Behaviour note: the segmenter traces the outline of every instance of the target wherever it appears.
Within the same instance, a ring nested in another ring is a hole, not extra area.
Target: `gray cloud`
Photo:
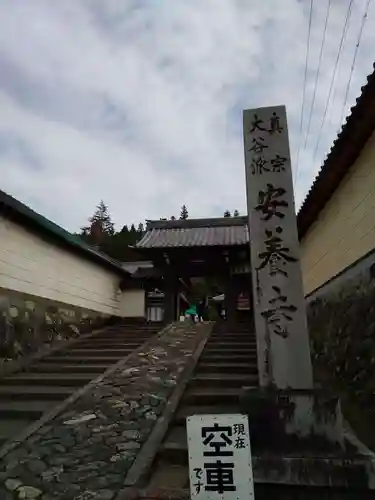
[[[83,225],[101,197],[107,202],[117,224],[178,214],[181,203],[186,203],[192,216],[219,216],[227,208],[246,211],[241,121],[242,109],[283,103],[287,106],[292,152],[295,166],[299,137],[299,126],[306,43],[308,2],[297,0],[232,0],[167,0],[163,2],[102,0],[51,2],[46,0],[3,0],[0,6],[0,164],[3,188],[73,231]],[[325,103],[348,1],[335,0],[332,6],[319,84],[307,149],[302,147],[296,193],[297,205],[301,202],[339,128],[343,99],[365,0],[355,2],[342,60],[338,69],[333,104],[329,109],[318,153],[313,162],[315,143]],[[372,50],[375,35],[373,7],[370,12],[353,79],[345,114],[358,95],[368,73],[372,71]],[[304,128],[307,122],[320,46],[326,2],[315,2]]]

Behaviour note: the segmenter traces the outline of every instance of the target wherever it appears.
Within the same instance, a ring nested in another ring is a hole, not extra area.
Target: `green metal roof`
[[[122,267],[120,263],[86,244],[81,238],[72,234],[48,219],[34,211],[16,199],[1,190],[0,191],[0,214],[14,220],[21,225],[30,230],[42,236],[52,238],[58,245],[67,247],[72,252],[80,255],[100,265],[117,273],[122,276],[129,276],[130,274]]]

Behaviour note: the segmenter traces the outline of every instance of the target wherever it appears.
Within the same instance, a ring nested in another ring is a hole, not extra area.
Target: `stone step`
[[[230,351],[234,349],[244,349],[256,351],[256,344],[253,344],[249,342],[245,343],[244,342],[238,343],[225,343],[223,346],[223,343],[219,342],[207,342],[206,344],[206,348],[207,350],[218,349],[224,351],[230,350],[228,351]]]
[[[134,327],[124,327],[120,328],[119,332],[121,333],[142,334],[147,334],[145,333],[154,334],[158,333],[163,329],[159,326],[160,327],[136,327],[132,326]]]
[[[56,401],[45,401],[47,400],[39,401],[35,400],[31,402],[29,401],[24,402],[20,401],[12,401],[0,402],[0,418],[13,419],[29,419],[33,420],[38,419],[41,415],[55,406],[56,406]],[[1,420],[0,425],[1,427]]]
[[[63,374],[51,374],[25,373],[14,375],[3,380],[3,384],[10,385],[23,385],[28,386],[32,385],[49,386],[67,386],[71,387],[82,386],[86,384],[99,375],[97,373]]]
[[[141,497],[139,497],[139,500],[148,500],[154,496],[154,492],[158,491],[158,498],[163,498],[171,500],[180,500],[190,498],[189,491],[189,471],[187,465],[180,465],[171,463],[167,460],[163,461],[161,458],[155,464],[149,481],[146,489],[142,491]],[[166,488],[163,490],[160,488]]]
[[[50,372],[59,373],[94,373],[98,374],[103,373],[107,368],[116,361],[111,358],[107,364],[92,364],[80,363],[70,364],[54,363],[50,363],[48,359],[44,363],[40,363],[33,365],[28,368],[28,373],[52,373]]]
[[[253,348],[246,347],[246,348],[231,347],[231,348],[228,347],[224,348],[216,346],[207,346],[204,350],[203,355],[216,355],[235,356],[240,355],[257,356],[257,351],[255,347]]]
[[[108,333],[104,334],[99,334],[92,337],[91,339],[96,341],[99,340],[115,339],[121,341],[136,341],[142,343],[151,338],[153,336],[148,334],[144,335],[133,334],[113,333]]]
[[[206,349],[212,349],[225,350],[229,350],[229,351],[234,349],[238,350],[247,349],[256,349],[256,343],[246,342],[221,342],[223,341],[212,342],[208,341],[206,345]]]
[[[208,358],[200,362],[198,366],[198,373],[208,372],[209,373],[220,373],[224,374],[233,373],[254,374],[258,374],[258,371],[256,363],[248,361],[249,362],[234,362],[230,359],[226,358],[226,360],[220,362],[212,361]]]
[[[188,461],[187,433],[185,424],[180,426],[173,426],[171,430],[167,435],[161,447],[161,455],[163,460],[167,460],[171,463],[181,465],[186,465]]]
[[[67,351],[65,351],[67,356],[72,357],[92,357],[96,356],[103,357],[116,357],[119,359],[126,356],[135,350],[133,348],[125,349],[126,348],[118,349],[95,349],[97,348],[90,349],[84,348],[86,349],[70,349]],[[64,355],[64,352],[60,352],[57,357]],[[51,360],[55,355],[49,357]]]
[[[96,364],[105,366],[106,364],[107,367],[115,363],[124,356],[113,356],[109,357],[97,356],[87,356],[81,357],[75,356],[71,356],[68,354],[65,356],[59,355],[49,356],[43,359],[38,362],[38,366],[43,364],[60,365],[75,365],[79,366],[87,364],[90,365],[96,365]]]
[[[228,414],[239,413],[238,403],[230,405],[183,405],[178,408],[173,421],[176,425],[184,425],[188,416],[196,415],[211,414]]]
[[[255,336],[255,334],[253,326],[248,325],[241,328],[232,327],[228,327],[224,329],[223,328],[219,329],[215,329],[212,333],[212,335],[217,335],[236,334],[241,335],[243,334],[250,333]]]
[[[71,346],[67,351],[68,352],[84,349],[85,350],[111,349],[129,349],[133,350],[141,345],[138,341],[132,342],[122,342],[113,340],[103,341],[96,341],[92,340],[91,342],[86,341],[84,342],[79,342]]]
[[[225,334],[212,335],[208,338],[211,340],[220,341],[242,342],[245,341],[249,341],[255,343],[256,343],[256,338],[251,334],[245,334],[237,335]]]
[[[229,355],[224,353],[222,354],[216,354],[206,353],[205,350],[200,358],[200,363],[223,363],[240,364],[238,365],[244,364],[252,366],[257,366],[257,357],[256,353],[247,354]]]
[[[241,388],[223,387],[188,387],[182,398],[182,404],[191,405],[209,405],[216,404],[220,405],[235,404],[239,404],[239,399],[242,394]]]
[[[258,379],[257,375],[242,374],[224,373],[199,373],[194,376],[190,383],[191,388],[197,385],[200,387],[207,387],[238,388],[244,386],[253,386],[257,385]]]
[[[2,418],[0,422],[0,448],[9,438],[9,436],[15,436],[19,434],[24,428],[31,424],[32,419],[27,419],[18,418],[20,419],[12,418]]]
[[[6,400],[19,401],[27,401],[36,399],[43,400],[53,400],[58,401],[67,398],[74,391],[74,387],[50,386],[40,386],[36,385],[28,386],[1,385],[0,388],[0,400],[2,401]]]

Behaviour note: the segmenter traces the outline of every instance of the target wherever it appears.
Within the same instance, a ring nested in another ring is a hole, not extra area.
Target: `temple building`
[[[164,293],[163,310],[163,320],[167,323],[176,319],[182,314],[189,298],[193,278],[212,277],[219,283],[224,294],[224,306],[229,320],[235,320],[243,310],[244,297],[248,297],[251,289],[251,280],[249,260],[249,233],[247,217],[232,217],[197,219],[148,221],[146,233],[136,246],[137,251],[154,264],[153,272],[163,278],[159,285]],[[143,273],[143,279],[147,278]],[[149,293],[153,291],[148,289]]]

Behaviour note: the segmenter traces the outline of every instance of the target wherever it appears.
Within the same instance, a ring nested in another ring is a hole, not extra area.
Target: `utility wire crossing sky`
[[[124,224],[179,215],[181,204],[187,204],[190,217],[222,216],[226,209],[246,212],[242,125],[242,109],[285,104],[287,108],[297,208],[301,203],[372,68],[375,42],[375,2],[367,0],[170,0],[155,2],[148,0],[97,0],[53,2],[46,0],[3,0],[0,4],[0,152],[1,188],[69,230],[76,231],[85,224],[101,199],[105,200],[118,230]]]

